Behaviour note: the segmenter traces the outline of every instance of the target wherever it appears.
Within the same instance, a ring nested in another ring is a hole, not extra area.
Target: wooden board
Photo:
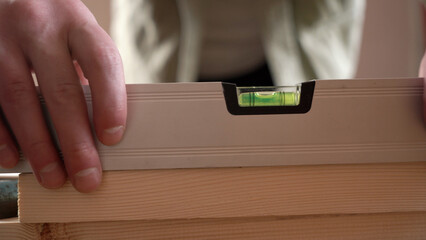
[[[21,174],[19,180],[19,216],[21,221],[26,223],[67,222],[130,220],[148,220],[243,217],[311,215],[324,214],[345,214],[426,211],[426,162],[414,163],[300,166],[241,168],[193,169],[123,171],[105,172],[102,185],[95,193],[82,194],[75,191],[69,183],[59,190],[49,190],[41,188],[32,174]]]
[[[377,79],[375,80],[317,80],[311,110],[304,114],[237,116],[231,115],[226,108],[221,83],[152,84],[128,85],[128,100],[129,114],[127,130],[123,141],[115,147],[98,146],[104,170],[225,167],[330,164],[393,162],[426,161],[426,133],[422,112],[423,79]],[[30,167],[26,161],[22,161],[16,169],[2,171],[21,172],[31,172]],[[86,94],[88,105],[92,104],[88,90]]]
[[[225,239],[265,240],[274,239],[351,240],[357,239],[370,240],[378,240],[382,239],[391,240],[421,240],[426,239],[426,212],[407,213],[365,214],[355,215],[333,215],[290,217],[271,217],[224,219],[165,220],[161,221],[134,221],[69,223],[33,224],[23,224],[16,221],[0,222],[0,239],[14,240],[53,239],[93,240],[98,239],[133,239],[160,240],[172,239],[193,240],[204,239],[204,240]]]

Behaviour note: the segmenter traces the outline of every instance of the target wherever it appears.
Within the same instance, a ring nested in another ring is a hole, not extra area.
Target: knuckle
[[[93,49],[95,58],[94,57],[93,66],[96,69],[98,69],[113,70],[121,66],[122,62],[121,61],[121,57],[114,47],[98,47]]]
[[[47,140],[40,140],[29,143],[29,144],[27,148],[28,149],[27,151],[29,155],[28,157],[32,160],[37,162],[41,161],[45,161],[46,158],[48,158],[50,151],[52,148],[53,147],[51,142]]]
[[[34,33],[46,28],[47,25],[52,22],[49,16],[50,11],[39,1],[21,1],[13,1],[11,5],[13,14],[12,16],[15,16],[17,23],[25,30],[29,31],[28,34]]]
[[[47,11],[42,9],[38,6],[41,6],[34,1],[32,1],[23,3],[23,1],[17,1],[18,3],[18,8],[21,13],[25,18],[26,20],[31,22],[37,24],[37,22],[46,22],[48,19],[46,15]]]
[[[29,150],[32,152],[37,152],[41,150],[42,149],[50,148],[50,143],[51,145],[50,141],[42,140],[38,140],[40,141],[36,141],[29,144]]]
[[[10,24],[6,29],[8,33],[16,36],[18,41],[21,41],[26,44],[23,47],[33,50],[39,50],[49,46],[49,43],[55,40],[66,37],[66,24],[70,22],[73,17],[77,14],[73,7],[66,4],[58,3],[63,1],[37,1],[13,0],[9,6],[9,12],[5,18]]]
[[[67,104],[71,102],[75,102],[77,99],[81,99],[82,97],[82,90],[80,85],[73,83],[62,83],[60,84],[56,84],[51,92],[49,99],[53,104],[58,105],[62,105]]]
[[[5,84],[4,89],[2,92],[2,101],[6,106],[6,104],[10,104],[12,106],[19,106],[26,105],[33,102],[33,100],[31,97],[31,91],[33,91],[32,87],[28,84],[18,80],[14,79],[14,77],[9,77],[9,83]]]
[[[76,159],[80,159],[89,158],[94,156],[98,153],[97,152],[95,148],[92,144],[85,142],[79,142],[81,143],[76,143],[72,144],[66,148],[64,148],[62,152],[63,152],[64,158]]]

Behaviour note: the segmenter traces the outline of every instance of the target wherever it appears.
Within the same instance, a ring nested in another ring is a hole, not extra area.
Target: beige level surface
[[[289,114],[267,115],[233,116],[227,111],[221,83],[150,84],[128,85],[128,124],[124,139],[114,147],[98,146],[104,170],[166,169],[184,168],[267,166],[335,164],[426,161],[426,131],[422,113],[423,79],[367,79],[365,80],[317,80],[311,110],[305,114]],[[29,164],[24,160],[14,169],[0,171],[31,172]],[[88,90],[86,95],[90,110],[91,100]]]
[[[19,211],[20,221],[28,223],[97,221],[134,220],[246,217],[333,214],[379,213],[390,212],[426,211],[426,162],[414,163],[299,166],[242,168],[192,169],[123,171],[106,172],[100,190],[90,194],[82,194],[75,191],[69,183],[63,188],[56,190],[48,190],[41,188],[32,174],[21,174],[19,181]]]
[[[270,217],[231,219],[205,219],[183,220],[141,221],[97,222],[75,223],[31,224],[23,224],[16,221],[6,222],[0,222],[0,239],[14,240],[51,239],[86,240],[104,239],[137,239],[158,240],[173,239],[192,240],[201,239],[205,240],[222,239],[240,239],[251,240],[286,239],[347,240],[351,239],[374,240],[384,239],[389,240],[421,240],[426,239],[426,212],[407,213],[365,214],[357,215],[310,216],[279,218]]]

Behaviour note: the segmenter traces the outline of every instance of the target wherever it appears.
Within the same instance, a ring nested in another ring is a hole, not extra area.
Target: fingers
[[[0,117],[0,167],[5,168],[12,168],[16,165],[18,161],[19,155],[11,136],[4,123]]]
[[[31,44],[22,45],[31,63],[44,97],[49,114],[57,134],[62,152],[65,166],[70,180],[76,189],[81,192],[89,192],[95,190],[101,182],[102,171],[100,161],[95,146],[88,118],[86,103],[69,48],[69,30],[80,24],[90,23],[98,27],[94,18],[81,1],[68,1],[67,4],[57,1],[36,2],[45,4],[44,8],[35,6],[43,11],[31,11],[39,23],[33,36],[24,33],[24,41]],[[57,16],[57,22],[51,22],[51,16]],[[82,42],[77,48],[83,47],[87,44]],[[64,15],[58,15],[58,11]],[[103,118],[109,118],[105,114]]]
[[[424,122],[426,125],[426,78],[423,78],[423,92],[424,90],[423,95],[423,112]]]
[[[49,46],[37,46],[45,49],[42,51],[34,51],[30,53],[30,58],[44,97],[46,102],[47,107],[58,136],[67,172],[70,179],[75,188],[81,192],[89,192],[95,190],[100,184],[102,170],[91,132],[87,111],[86,103],[82,89],[69,52],[66,45],[60,41],[55,42],[49,42]]]
[[[118,51],[109,36],[97,25],[88,23],[80,25],[69,32],[69,43],[73,57],[77,60],[90,84],[93,103],[93,116],[96,133],[100,141],[107,145],[112,145],[118,143],[122,137],[125,129],[127,110],[126,92],[122,64]]]
[[[424,122],[426,125],[426,80],[425,76],[426,72],[426,51],[421,61],[419,69],[419,77],[425,78],[422,80],[424,81],[423,84],[424,93],[423,94],[423,112]]]
[[[0,61],[0,103],[3,111],[24,153],[30,162],[37,178],[42,185],[47,188],[57,188],[63,185],[66,179],[65,173],[44,121],[38,97],[24,56],[16,46],[4,40],[0,42],[0,59],[8,59],[8,61]],[[4,123],[0,123],[0,143],[2,149],[1,154],[5,167],[9,167],[13,165],[17,162],[17,151],[10,136],[5,127]]]
[[[77,190],[84,192],[92,191],[99,186],[102,174],[100,161],[95,146],[87,114],[87,108],[77,71],[81,79],[89,79],[92,93],[95,131],[103,144],[111,145],[119,142],[124,132],[127,112],[125,87],[121,60],[117,50],[109,37],[97,24],[93,16],[81,1],[66,1],[45,0],[43,1],[22,1],[0,2],[0,35],[0,59],[9,59],[0,63],[0,105],[24,153],[29,160],[38,179],[44,187],[59,187],[65,180],[64,165],[71,181]],[[63,164],[59,158],[44,121],[40,105],[30,73],[29,64],[35,73],[51,119],[57,134],[64,159]],[[4,124],[0,121],[0,157],[13,160],[3,160],[0,164],[8,166],[17,163],[17,152],[11,137]],[[11,38],[9,46],[2,45],[2,38]],[[73,65],[73,60],[77,60],[83,71],[80,71],[79,64]]]

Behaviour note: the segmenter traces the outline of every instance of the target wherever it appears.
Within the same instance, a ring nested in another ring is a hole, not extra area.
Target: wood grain
[[[117,239],[136,239],[157,240],[178,239],[187,240],[242,239],[250,240],[287,239],[343,240],[357,239],[370,240],[378,240],[382,239],[393,240],[413,240],[426,238],[426,212],[413,212],[411,213],[396,213],[374,214],[318,216],[308,216],[283,218],[271,217],[224,219],[163,220],[159,221],[147,221],[143,220],[135,221],[68,223],[38,224],[26,224],[15,222],[4,223],[0,222],[0,239],[17,240],[28,239],[70,239],[74,240]]]
[[[334,165],[271,167],[239,168],[193,169],[122,171],[105,172],[103,182],[98,191],[90,194],[82,194],[75,191],[69,183],[59,190],[48,190],[41,188],[32,174],[20,174],[19,185],[19,212],[20,220],[27,223],[131,220],[211,218],[244,217],[332,214],[378,213],[391,212],[426,211],[426,162],[416,163],[367,164],[351,165]]]

